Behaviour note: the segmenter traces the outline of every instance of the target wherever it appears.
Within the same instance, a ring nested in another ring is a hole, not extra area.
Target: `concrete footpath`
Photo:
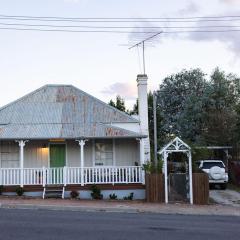
[[[55,210],[62,211],[60,210],[79,211],[95,211],[114,212],[137,213],[152,213],[173,214],[210,215],[240,216],[240,208],[238,207],[216,204],[206,205],[202,206],[198,205],[182,204],[169,204],[147,203],[143,201],[134,201],[112,200],[90,200],[68,199],[46,199],[23,197],[12,197],[0,196],[0,208],[31,209],[38,209]]]

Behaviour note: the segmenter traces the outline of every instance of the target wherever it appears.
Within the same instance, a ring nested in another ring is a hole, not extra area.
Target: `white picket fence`
[[[124,184],[133,183],[144,183],[144,176],[142,168],[139,166],[134,166],[114,167],[85,167],[84,168],[78,167],[49,168],[26,168],[22,169],[18,168],[0,168],[0,185],[6,186],[17,185],[42,185],[42,186],[54,184],[61,184],[65,185],[72,184],[79,184],[83,185],[90,184],[115,184],[126,183]]]

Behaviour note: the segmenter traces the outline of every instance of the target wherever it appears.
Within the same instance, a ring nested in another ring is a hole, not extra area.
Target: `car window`
[[[224,166],[222,162],[203,162],[203,167],[201,168],[205,169],[209,169],[215,166],[217,166],[221,168],[224,168]]]

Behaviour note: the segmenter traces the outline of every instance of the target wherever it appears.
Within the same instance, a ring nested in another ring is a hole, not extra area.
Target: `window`
[[[201,168],[205,169],[209,169],[215,166],[222,168],[224,168],[224,166],[222,162],[212,162],[208,161],[210,162],[203,162],[203,167]]]
[[[113,164],[113,145],[112,140],[96,140],[95,143],[95,165],[98,166],[112,166]]]

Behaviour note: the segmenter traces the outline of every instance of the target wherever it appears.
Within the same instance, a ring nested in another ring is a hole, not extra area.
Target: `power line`
[[[130,33],[137,34],[155,34],[159,32],[155,31],[118,31],[108,30],[110,31],[104,30],[80,30],[60,29],[50,29],[30,28],[14,28],[4,27],[0,27],[0,30],[7,30],[26,31],[31,31],[50,32],[63,32],[82,33],[122,33],[126,34]],[[240,32],[240,29],[233,29],[231,30],[196,30],[188,31],[190,30],[170,31],[162,31],[162,34],[182,33],[215,33]]]
[[[167,20],[176,19],[174,20],[181,19],[210,19],[229,18],[240,18],[240,15],[232,15],[212,16],[205,16],[185,17],[68,17],[44,16],[39,16],[19,15],[8,15],[0,14],[0,17],[13,18],[22,18],[41,19],[58,19],[81,20],[140,20],[152,20],[150,19],[157,20]]]
[[[128,31],[115,31],[95,30],[79,30],[61,29],[49,29],[31,28],[14,28],[4,27],[0,27],[0,30],[9,30],[26,31],[30,31],[53,32],[64,32],[81,33],[125,33],[123,34],[130,33],[144,34],[151,33],[155,33],[157,32],[148,31],[150,32],[132,31],[134,32]]]
[[[144,18],[140,19],[133,19],[135,18],[129,19],[113,19],[115,18],[109,19],[105,18],[105,19],[93,19],[88,18],[84,19],[76,18],[58,18],[30,17],[0,17],[1,20],[8,20],[27,21],[31,21],[52,22],[77,22],[98,23],[161,23],[185,23],[206,22],[229,22],[240,21],[240,16],[236,16],[235,18],[224,19],[218,18],[208,18],[196,19],[192,18],[186,19],[174,19],[176,20],[170,19],[150,19]]]
[[[240,24],[239,26],[233,25],[218,25],[198,26],[150,26],[152,27],[146,26],[101,26],[73,25],[62,25],[42,24],[32,24],[12,23],[4,23],[0,22],[0,25],[9,26],[15,26],[34,27],[43,27],[62,28],[79,28],[98,29],[165,29],[185,29],[212,28],[240,28]]]

